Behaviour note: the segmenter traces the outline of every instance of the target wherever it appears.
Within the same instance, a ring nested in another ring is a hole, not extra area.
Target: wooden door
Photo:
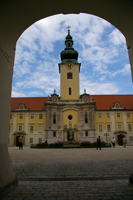
[[[124,136],[125,135],[118,135],[118,145],[122,146],[123,145],[123,141],[122,140]]]

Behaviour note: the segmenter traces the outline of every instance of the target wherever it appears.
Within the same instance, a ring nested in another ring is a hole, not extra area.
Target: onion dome
[[[65,42],[66,48],[60,53],[61,59],[61,63],[68,63],[66,62],[78,63],[78,53],[75,49],[74,51],[73,44],[72,36],[70,35],[70,31],[68,28],[68,36],[67,34]]]

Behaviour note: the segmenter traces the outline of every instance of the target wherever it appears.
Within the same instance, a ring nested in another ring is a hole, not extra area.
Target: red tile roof
[[[133,109],[133,95],[92,95],[92,97],[96,103],[96,106],[97,110],[110,110],[110,107],[113,107],[116,102],[120,103],[121,108],[122,107],[125,107],[125,109],[129,110]]]
[[[113,107],[116,102],[120,103],[121,108],[122,107],[126,107],[124,108],[128,110],[133,110],[133,95],[92,95],[92,97],[96,103],[96,106],[97,110],[110,110],[110,107]],[[40,111],[44,110],[44,104],[46,101],[47,97],[25,97],[21,98],[11,98],[11,111],[19,107],[19,104],[24,103],[26,108],[29,108],[29,111]]]
[[[20,98],[11,98],[11,111],[12,111],[20,106],[18,105],[22,103],[26,105],[24,106],[29,109],[31,111],[40,111],[44,110],[44,104],[46,101],[48,97],[24,97]]]

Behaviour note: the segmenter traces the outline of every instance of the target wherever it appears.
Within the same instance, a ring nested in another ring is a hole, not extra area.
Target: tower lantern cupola
[[[72,36],[70,34],[70,26],[66,27],[68,28],[68,36],[67,34],[65,42],[66,48],[60,53],[61,57],[61,63],[68,63],[66,62],[78,63],[78,53],[75,49],[74,51],[73,44]]]

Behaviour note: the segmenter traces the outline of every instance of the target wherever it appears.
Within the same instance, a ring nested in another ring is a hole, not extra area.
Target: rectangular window
[[[111,131],[111,125],[108,124],[107,126],[107,130],[108,132]]]
[[[23,114],[19,114],[19,119],[23,119]]]
[[[71,95],[72,94],[71,87],[69,87],[69,95]]]
[[[133,136],[128,137],[131,139],[129,140],[133,142]]]
[[[128,131],[132,131],[132,127],[131,124],[128,124]]]
[[[117,118],[120,118],[120,113],[117,113]]]
[[[127,113],[127,118],[130,118],[130,113]]]
[[[106,113],[106,118],[110,118],[110,113]]]
[[[85,131],[85,135],[87,138],[88,134],[88,131]]]
[[[33,143],[33,138],[30,138],[30,143]]]
[[[22,125],[19,125],[18,128],[18,132],[22,132]]]
[[[42,127],[42,125],[39,125],[38,129],[40,129],[37,131],[42,132],[43,132]]]
[[[72,79],[72,73],[70,72],[68,73],[67,74],[67,79]]]
[[[34,119],[34,114],[31,114],[31,119]]]
[[[39,138],[39,143],[42,143],[42,138]]]
[[[11,124],[9,127],[9,132],[11,132]]]
[[[12,114],[10,114],[10,119],[12,119]]]
[[[85,123],[88,123],[88,117],[86,112],[85,115]]]
[[[53,135],[53,137],[56,137],[56,132],[54,130]]]
[[[34,132],[34,126],[32,124],[30,127],[30,132]]]
[[[102,131],[102,125],[99,125],[99,131]]]
[[[43,114],[39,114],[39,119],[43,119]]]
[[[98,113],[98,118],[102,118],[102,114],[100,113]]]
[[[118,124],[118,131],[121,131],[121,124]]]

